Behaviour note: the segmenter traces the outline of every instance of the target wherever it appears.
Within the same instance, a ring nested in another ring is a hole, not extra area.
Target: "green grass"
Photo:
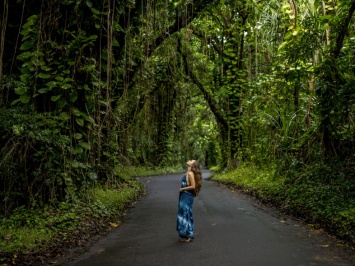
[[[266,202],[271,202],[276,205],[282,207],[283,210],[303,218],[305,220],[325,229],[336,236],[349,242],[354,245],[355,243],[355,180],[352,173],[353,169],[344,170],[343,166],[326,166],[318,165],[305,166],[286,172],[284,176],[279,176],[276,168],[260,168],[253,165],[243,165],[233,171],[226,173],[218,173],[213,176],[213,180],[238,188]]]
[[[209,167],[209,170],[213,172],[220,172],[221,170],[220,166],[211,166],[213,167]]]
[[[183,168],[180,165],[178,166],[155,167],[145,167],[141,166],[139,167],[134,166],[130,167],[117,167],[116,170],[117,173],[122,176],[132,176],[136,177],[143,176],[160,175],[174,173],[179,173],[183,172]]]
[[[275,169],[271,168],[267,169],[262,169],[257,167],[253,165],[242,165],[236,170],[230,172],[224,173],[218,173],[213,176],[213,180],[227,184],[238,188],[248,193],[254,194],[260,198],[269,199],[278,194],[279,192],[280,186],[282,186],[284,179],[282,178],[275,179]]]
[[[117,176],[120,177],[119,182],[114,182],[108,187],[96,187],[84,192],[79,199],[72,203],[62,202],[53,207],[49,206],[37,206],[33,208],[27,208],[22,206],[14,210],[10,216],[0,221],[0,263],[2,262],[1,258],[1,254],[10,254],[32,252],[38,252],[52,245],[59,241],[66,241],[79,232],[87,232],[110,226],[117,226],[120,219],[127,209],[144,191],[143,185],[137,180],[130,178],[133,176],[147,176],[183,172],[182,166],[175,166],[173,167],[158,168],[150,167],[117,167],[116,172]]]
[[[138,196],[137,192],[141,193],[143,189],[142,185],[137,181],[133,182],[127,183],[122,184],[118,191],[115,189],[110,189],[96,188],[91,191],[91,195],[93,200],[101,204],[108,210],[121,212],[125,210],[128,204],[132,202]]]
[[[30,251],[36,252],[58,241],[65,241],[78,232],[87,232],[101,228],[106,228],[113,224],[117,224],[129,205],[139,197],[145,189],[139,181],[133,180],[132,181],[122,184],[118,188],[112,189],[96,188],[87,192],[86,200],[78,200],[74,203],[70,203],[62,202],[55,207],[45,206],[29,209],[22,207],[15,209],[10,217],[3,219],[0,223],[0,253],[25,253]]]
[[[14,229],[11,229],[6,226],[0,226],[0,235],[3,237],[0,241],[0,252],[14,252],[21,251],[36,250],[38,247],[47,243],[52,239],[53,233],[43,229],[37,228],[32,228],[27,226]]]

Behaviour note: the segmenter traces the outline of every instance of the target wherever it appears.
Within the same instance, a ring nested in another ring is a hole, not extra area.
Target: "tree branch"
[[[210,39],[212,40],[208,43],[212,45],[214,49],[218,54],[222,56],[223,55],[222,53],[222,49],[219,47],[220,45],[221,44],[217,42],[219,42],[218,39]],[[193,34],[202,40],[204,39],[204,36],[201,35],[200,32],[199,32],[194,29],[193,32]],[[228,56],[226,57],[233,58],[229,56]],[[224,56],[226,56],[225,54]]]
[[[177,9],[177,15],[174,24],[169,27],[158,36],[149,46],[147,56],[150,57],[157,47],[161,45],[167,37],[177,32],[188,25],[197,17],[199,13],[203,11],[209,4],[213,3],[213,0],[200,0],[194,2],[193,8],[193,12],[185,14],[179,14]],[[131,87],[133,79],[138,71],[144,63],[144,60],[142,60],[136,64],[130,72],[134,74],[129,75],[128,83]]]
[[[186,13],[179,14],[178,10],[177,12],[176,10],[177,14],[174,24],[167,28],[167,30],[161,33],[159,37],[156,38],[149,48],[149,52],[148,56],[149,56],[154,52],[155,48],[161,44],[166,38],[167,35],[170,35],[176,32],[190,24],[207,6],[213,2],[213,0],[201,0],[199,1],[194,1],[194,3],[192,7],[194,12],[190,13]]]
[[[187,60],[187,54],[182,51],[182,47],[180,38],[178,38],[178,48],[184,62],[186,75],[188,75],[196,86],[199,88],[203,95],[210,108],[216,119],[219,125],[221,125],[225,131],[226,133],[229,127],[229,126],[227,121],[221,113],[209,92],[206,90],[204,86],[197,78],[190,67]]]
[[[355,10],[355,0],[353,0],[351,5],[349,9],[347,18],[345,19],[339,31],[338,31],[339,33],[336,40],[336,46],[332,53],[334,58],[335,59],[339,57],[340,52],[343,45],[344,38],[348,31],[348,27],[351,20],[354,12]]]

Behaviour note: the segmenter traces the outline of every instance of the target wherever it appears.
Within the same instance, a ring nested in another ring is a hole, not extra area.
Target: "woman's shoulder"
[[[187,174],[188,177],[194,177],[194,172],[192,171],[188,171]]]

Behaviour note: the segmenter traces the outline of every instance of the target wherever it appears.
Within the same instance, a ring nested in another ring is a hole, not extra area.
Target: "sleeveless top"
[[[187,179],[187,175],[185,174],[182,179],[181,186],[181,188],[188,187]],[[195,196],[195,194],[194,190],[185,190],[181,192],[187,194],[188,194],[192,196]]]

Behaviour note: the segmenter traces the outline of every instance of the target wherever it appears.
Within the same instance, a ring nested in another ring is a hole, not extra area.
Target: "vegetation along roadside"
[[[70,249],[82,246],[89,241],[96,239],[101,235],[120,225],[122,219],[131,205],[145,193],[144,185],[137,179],[128,177],[128,175],[139,176],[162,174],[182,170],[175,167],[155,169],[150,168],[128,167],[117,169],[123,178],[119,183],[102,186],[96,186],[88,190],[78,198],[67,202],[61,202],[56,204],[41,206],[35,202],[29,207],[21,206],[17,208],[7,217],[2,217],[0,224],[0,265],[23,265],[52,264]]]
[[[294,168],[289,169],[283,173],[278,167],[272,167],[264,168],[249,164],[242,165],[235,170],[227,173],[219,172],[213,176],[213,180],[227,185],[231,187],[240,189],[244,192],[252,195],[259,199],[264,203],[270,203],[278,207],[281,211],[301,218],[311,226],[317,228],[322,228],[332,235],[337,237],[349,245],[355,247],[355,203],[354,190],[355,186],[353,169],[350,165],[343,163],[336,162],[332,165],[319,163],[309,166],[301,167],[295,163]]]

